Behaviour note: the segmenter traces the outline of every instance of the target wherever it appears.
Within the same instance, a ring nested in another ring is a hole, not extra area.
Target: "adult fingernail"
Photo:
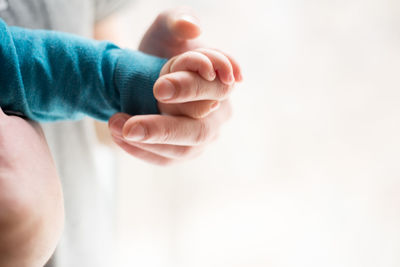
[[[120,133],[126,121],[126,120],[122,118],[118,118],[116,119],[110,124],[110,128],[113,133]]]
[[[172,99],[176,92],[175,86],[169,81],[166,79],[165,78],[159,86],[157,91],[156,92],[156,97],[161,100],[167,100]]]
[[[178,20],[183,20],[193,24],[198,25],[200,24],[200,20],[197,18],[191,15],[185,14],[183,14],[178,16]]]
[[[127,136],[125,138],[131,141],[140,141],[144,139],[147,133],[147,131],[141,124],[137,124],[133,126],[132,126],[129,131]]]

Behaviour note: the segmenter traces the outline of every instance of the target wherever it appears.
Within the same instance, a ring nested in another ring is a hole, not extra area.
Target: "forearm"
[[[47,31],[35,31],[12,27],[8,27],[0,21],[1,32],[0,79],[2,86],[0,90],[0,106],[7,110],[12,110],[21,112],[31,119],[42,121],[50,121],[70,119],[78,119],[85,115],[91,116],[97,119],[106,120],[114,113],[122,111],[133,115],[153,113],[157,112],[156,102],[152,94],[152,87],[165,60],[140,53],[121,49],[109,42],[97,42],[67,34]]]

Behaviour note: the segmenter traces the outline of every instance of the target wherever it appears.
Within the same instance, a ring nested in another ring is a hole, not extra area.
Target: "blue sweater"
[[[153,95],[153,86],[166,60],[130,50],[122,49],[109,42],[99,42],[59,32],[39,30],[31,30],[15,27],[8,27],[0,18],[0,107],[4,110],[9,110],[21,113],[32,120],[41,121],[75,120],[87,115],[100,120],[106,120],[116,112],[125,112],[133,115],[158,113],[157,103]]]

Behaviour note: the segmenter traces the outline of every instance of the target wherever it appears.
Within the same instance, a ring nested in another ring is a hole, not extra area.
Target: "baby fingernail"
[[[228,76],[228,82],[229,84],[233,83],[235,79],[232,73]]]
[[[159,98],[161,100],[167,100],[172,99],[175,94],[176,90],[174,85],[169,81],[166,79],[165,78],[161,84],[160,84],[158,89],[157,92],[157,98]]]
[[[235,79],[232,73],[231,73],[227,75],[224,80],[220,79],[224,82],[223,83],[230,85],[235,81]]]
[[[216,76],[216,75],[215,71],[213,71],[209,73],[209,76],[211,81],[215,80]]]
[[[140,141],[144,139],[146,135],[147,132],[145,128],[140,124],[135,124],[137,125],[132,126],[127,135],[126,138],[127,139],[131,141]]]

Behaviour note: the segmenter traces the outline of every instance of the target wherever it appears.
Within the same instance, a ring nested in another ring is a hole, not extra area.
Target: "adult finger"
[[[192,10],[185,8],[176,8],[164,12],[157,16],[157,17],[153,23],[146,32],[139,46],[139,50],[143,52],[161,57],[165,57],[169,58],[201,46],[198,40],[191,40],[198,37],[201,35],[201,29],[199,21]]]
[[[130,141],[126,140],[122,135],[122,129],[124,124],[130,116],[128,114],[120,113],[116,114],[111,118],[109,123],[112,137],[116,143],[121,146],[122,144],[125,151],[131,154],[142,156],[142,159],[156,161],[160,162],[160,161],[164,162],[166,158],[173,159],[192,158],[200,154],[204,150],[204,146],[184,146],[164,144],[146,144],[138,142]],[[140,149],[131,148],[133,149],[128,149],[129,145]],[[216,134],[211,140],[215,140]],[[150,154],[143,151],[151,152]],[[158,157],[155,156],[162,156]],[[115,140],[116,139],[120,141]]]
[[[125,125],[125,124],[132,116],[128,114],[124,113],[116,113],[110,118],[108,122],[108,126],[112,136],[120,138],[123,138],[122,133],[123,126]]]
[[[227,121],[229,119],[231,112],[229,102],[224,101],[218,111],[211,114],[205,118],[201,119],[193,119],[181,116],[151,115],[136,116],[132,117],[125,122],[122,132],[123,137],[128,141],[140,142],[150,144],[165,144],[191,146],[196,145],[200,145],[209,142],[218,131],[223,122]]]
[[[194,158],[202,153],[204,149],[204,146],[182,146],[178,145],[158,144],[148,144],[137,142],[130,142],[125,140],[125,143],[130,144],[130,145],[152,153],[161,157],[169,159],[190,159]]]
[[[177,104],[170,104],[158,103],[159,110],[166,115],[177,115],[175,116],[184,115],[196,119],[204,118],[219,108],[221,102],[213,100],[205,100],[201,101],[190,102]]]
[[[182,72],[176,72],[164,75],[157,80],[153,90],[155,98],[160,102],[167,103],[178,103],[191,102],[201,100],[224,100],[229,96],[234,86],[225,84],[218,80],[215,80],[211,82],[203,79],[197,74],[190,72],[184,71]]]
[[[211,132],[209,124],[202,120],[196,120],[185,117],[181,117],[162,115],[147,115],[143,116],[135,116],[129,119],[125,124],[123,128],[122,134],[125,139],[129,141],[135,141],[150,144],[162,144],[185,145],[199,145],[206,142],[210,136]]]
[[[189,8],[185,7],[180,7],[182,8],[178,8],[164,12],[165,19],[169,30],[176,39],[184,40],[188,40],[196,38],[201,34],[200,20],[194,13],[194,11]]]
[[[169,165],[174,162],[174,160],[169,158],[164,157],[153,153],[132,145],[128,143],[122,139],[113,136],[113,141],[126,152],[132,156],[133,156],[147,162],[154,164],[163,166],[168,165]]]

